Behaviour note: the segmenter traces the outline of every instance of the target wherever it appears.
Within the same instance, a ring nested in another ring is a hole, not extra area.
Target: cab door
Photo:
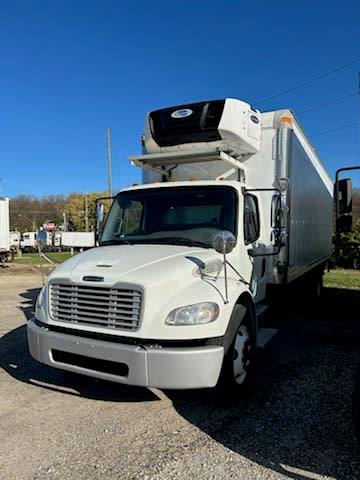
[[[243,216],[244,240],[247,251],[254,248],[260,236],[260,226],[259,204],[257,196],[248,192],[244,194],[244,209]],[[248,254],[245,260],[247,267],[250,271],[250,289],[254,297],[255,303],[262,301],[266,295],[266,257],[258,256],[253,257]]]

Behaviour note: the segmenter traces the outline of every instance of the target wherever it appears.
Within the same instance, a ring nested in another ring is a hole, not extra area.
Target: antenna
[[[108,185],[109,197],[112,197],[112,178],[111,159],[111,143],[110,130],[108,127],[107,132],[107,152],[108,172]]]

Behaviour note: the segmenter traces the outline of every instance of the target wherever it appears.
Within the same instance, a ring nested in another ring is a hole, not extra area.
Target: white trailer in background
[[[95,232],[61,232],[61,245],[64,247],[81,249],[79,248],[91,248],[95,246]]]
[[[5,262],[9,260],[11,255],[10,246],[10,232],[9,209],[9,199],[4,197],[0,197],[0,263]]]
[[[16,251],[20,250],[21,233],[17,231],[10,231],[9,242],[10,240],[10,248],[14,249]]]
[[[324,267],[331,253],[333,186],[330,178],[291,110],[284,110],[262,113],[241,100],[227,99],[178,106],[150,112],[146,121],[143,155],[131,157],[131,162],[143,169],[143,185],[125,189],[116,195],[97,247],[66,262],[52,272],[38,299],[34,319],[27,324],[30,353],[41,362],[63,369],[127,384],[167,388],[196,388],[220,386],[224,394],[236,395],[246,381],[256,348],[264,346],[276,331],[263,314],[277,284],[280,289],[299,278],[305,278],[309,289],[299,288],[298,301],[311,307],[311,296],[319,293]]]

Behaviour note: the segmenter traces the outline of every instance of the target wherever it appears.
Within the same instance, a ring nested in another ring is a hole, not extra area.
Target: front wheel
[[[246,388],[252,372],[254,358],[256,346],[255,342],[253,317],[252,310],[242,305],[236,305],[233,313],[232,320],[236,324],[235,333],[228,349],[225,354],[223,365],[219,380],[217,387],[220,399],[228,403],[232,403],[236,401]]]

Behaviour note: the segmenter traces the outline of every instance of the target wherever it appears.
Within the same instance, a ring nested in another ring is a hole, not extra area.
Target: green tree
[[[96,214],[95,210],[96,206],[96,199],[103,197],[107,197],[107,192],[94,192],[86,194],[78,193],[73,193],[69,194],[65,207],[68,225],[68,230],[73,231],[86,231],[86,224],[88,223],[89,231],[95,231],[95,221]],[[104,201],[105,209],[105,214],[107,213],[110,203],[109,201]]]

